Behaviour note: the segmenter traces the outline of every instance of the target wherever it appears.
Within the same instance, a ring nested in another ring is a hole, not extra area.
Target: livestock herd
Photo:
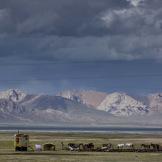
[[[96,147],[93,143],[81,144],[70,143],[66,146],[65,147],[63,143],[61,143],[62,145],[62,150],[77,151],[88,151],[105,152],[162,152],[162,146],[158,144],[152,144],[154,143],[149,144],[145,144],[135,145],[132,143],[124,143],[116,144],[114,145],[110,143],[104,144],[100,145],[102,146]]]
[[[78,144],[74,143],[69,143],[65,145],[62,141],[61,144],[61,148],[62,150],[83,152],[162,152],[162,146],[158,144],[152,144],[154,143],[149,144],[145,144],[135,145],[132,143],[126,143],[114,144],[114,145],[110,143],[104,144],[103,144],[100,146],[96,145],[96,146],[92,143],[88,143],[84,144],[82,143]],[[49,144],[44,144],[43,146],[39,144],[35,144],[35,149],[32,148],[34,147],[28,146],[28,151],[51,151],[60,150],[57,148],[56,150],[56,146],[53,144],[51,144],[47,143]]]

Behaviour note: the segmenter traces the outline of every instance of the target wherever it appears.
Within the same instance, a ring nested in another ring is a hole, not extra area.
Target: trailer
[[[21,134],[20,135],[19,130],[17,134],[15,134],[14,139],[14,145],[15,151],[28,151],[29,141],[29,135],[25,134]]]

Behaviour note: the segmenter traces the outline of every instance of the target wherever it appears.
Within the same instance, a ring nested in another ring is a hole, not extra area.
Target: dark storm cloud
[[[100,0],[102,1],[94,0],[55,0],[36,0],[32,1],[26,0],[7,0],[1,4],[1,10],[3,13],[2,17],[8,15],[8,18],[5,18],[5,20],[12,19],[12,30],[21,35],[24,34],[41,34],[41,35],[45,34],[49,34],[63,36],[80,36],[85,35],[84,29],[88,35],[92,30],[88,29],[90,28],[94,27],[97,31],[97,26],[91,24],[96,23],[95,18],[101,13],[106,10],[111,9],[123,8],[127,6],[127,2],[124,0],[118,0],[118,4],[113,0]]]
[[[19,61],[26,60],[53,60],[74,61],[82,60],[86,61],[109,60],[123,60],[146,59],[162,59],[162,49],[161,45],[162,37],[162,4],[161,0],[79,0],[11,0],[0,0],[0,56],[9,60],[15,58],[19,59]]]

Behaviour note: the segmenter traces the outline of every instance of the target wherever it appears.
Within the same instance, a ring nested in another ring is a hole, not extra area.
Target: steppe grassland
[[[104,152],[106,153],[98,152],[72,152],[61,150],[61,142],[65,143],[65,147],[68,143],[89,143],[91,142],[95,144],[95,147],[99,147],[104,143],[111,143],[115,145],[119,143],[124,143],[129,142],[133,143],[138,147],[142,143],[158,143],[162,145],[162,135],[149,135],[127,134],[105,134],[83,133],[29,133],[30,137],[30,145],[34,147],[35,143],[36,144],[55,143],[57,149],[55,152],[43,154],[43,152],[35,154],[36,153],[24,154],[14,154],[14,148],[13,143],[14,133],[0,133],[0,162],[22,162],[20,161],[27,162],[54,162],[52,161],[59,162],[92,162],[90,161],[97,162],[158,162],[162,161],[162,153],[110,153]]]

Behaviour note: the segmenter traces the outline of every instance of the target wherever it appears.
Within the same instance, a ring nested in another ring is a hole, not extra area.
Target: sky
[[[142,94],[158,92],[162,92],[162,1],[160,0],[0,0],[0,90],[4,90],[14,88],[23,90],[32,93],[42,93],[53,94],[66,89],[90,89],[108,92],[120,91],[130,93],[138,93]]]

